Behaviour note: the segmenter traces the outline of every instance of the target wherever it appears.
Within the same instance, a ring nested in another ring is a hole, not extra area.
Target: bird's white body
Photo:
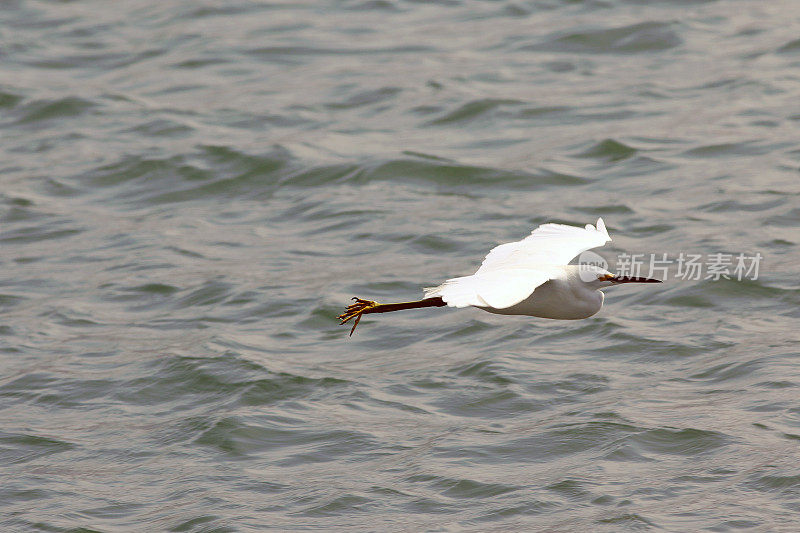
[[[507,308],[479,307],[481,309],[495,314],[514,315],[523,315],[554,319],[571,320],[587,318],[597,313],[603,305],[604,295],[598,288],[589,283],[582,281],[581,277],[585,275],[585,270],[581,273],[578,265],[568,265],[563,268],[563,274],[551,279],[539,286],[524,300]]]

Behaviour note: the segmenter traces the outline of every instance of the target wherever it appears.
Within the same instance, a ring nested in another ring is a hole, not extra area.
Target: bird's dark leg
[[[430,307],[439,307],[447,305],[440,297],[428,298],[416,301],[408,302],[384,304],[380,304],[374,301],[366,300],[354,297],[355,303],[349,305],[343,314],[336,317],[341,320],[340,324],[341,326],[355,317],[355,321],[350,332],[351,337],[363,314],[392,312],[407,309]]]

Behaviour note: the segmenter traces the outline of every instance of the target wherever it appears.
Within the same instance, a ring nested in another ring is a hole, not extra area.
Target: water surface
[[[445,1],[157,3],[143,0],[122,3],[19,1],[4,5],[0,97],[2,188],[0,192],[0,465],[0,522],[4,531],[248,531],[312,529],[362,531],[676,531],[793,530],[800,510],[797,240],[800,215],[797,7],[794,2]],[[521,238],[542,222],[592,223],[602,215],[615,241],[599,252],[613,265],[621,253],[764,255],[757,279],[679,279],[674,264],[664,285],[611,288],[601,313],[579,323],[494,315],[474,310],[427,309],[366,318],[351,339],[335,319],[353,294],[388,302],[417,298],[421,287],[473,272],[491,246]]]

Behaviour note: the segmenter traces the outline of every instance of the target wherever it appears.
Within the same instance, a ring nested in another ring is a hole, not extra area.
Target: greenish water
[[[800,176],[798,7],[791,1],[638,2],[553,0],[544,2],[408,1],[286,2],[5,2],[0,13],[4,45],[0,51],[0,313],[0,525],[3,531],[250,531],[311,529],[361,531],[674,531],[795,530],[800,506],[800,382],[797,279]],[[365,318],[351,339],[335,319],[353,294],[388,302],[418,298],[422,287],[473,272],[492,245],[518,239],[542,222],[592,223],[602,215],[615,241],[599,252],[613,264],[622,253],[763,255],[758,279],[681,279],[673,263],[664,285],[610,288],[601,313],[578,323],[493,315],[476,310],[427,309]]]

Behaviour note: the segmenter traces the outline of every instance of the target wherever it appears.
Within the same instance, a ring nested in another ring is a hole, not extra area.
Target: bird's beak
[[[619,284],[624,283],[660,283],[663,281],[661,280],[642,277],[624,276],[620,276],[616,275],[611,278],[608,281]]]

